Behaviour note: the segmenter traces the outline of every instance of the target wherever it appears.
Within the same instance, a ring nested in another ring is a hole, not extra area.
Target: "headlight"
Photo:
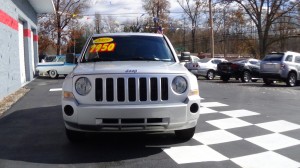
[[[91,88],[91,83],[88,78],[84,77],[82,77],[78,79],[75,83],[75,89],[78,94],[84,96],[88,94],[90,92]]]
[[[174,78],[172,82],[172,88],[176,93],[180,94],[184,93],[187,89],[188,85],[186,79],[180,76],[178,76]]]

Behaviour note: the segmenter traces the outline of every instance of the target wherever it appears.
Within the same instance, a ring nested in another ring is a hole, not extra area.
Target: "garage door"
[[[25,64],[25,60],[24,56],[25,58],[24,51],[24,40],[23,27],[23,23],[21,22],[20,21],[18,26],[19,40],[19,53],[20,69],[20,74],[21,84],[25,83],[26,81]]]

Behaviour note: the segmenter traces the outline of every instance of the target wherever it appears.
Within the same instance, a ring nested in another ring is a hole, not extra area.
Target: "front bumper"
[[[63,98],[62,104],[63,116],[66,128],[73,130],[87,132],[139,132],[166,131],[179,130],[191,128],[196,126],[199,116],[200,106],[200,96],[190,96],[184,103],[161,104],[150,104],[128,105],[83,105],[79,104],[73,99],[67,99]],[[72,106],[75,112],[71,115],[66,115],[64,109],[67,105]],[[191,107],[196,105],[199,107],[195,113],[190,111]]]

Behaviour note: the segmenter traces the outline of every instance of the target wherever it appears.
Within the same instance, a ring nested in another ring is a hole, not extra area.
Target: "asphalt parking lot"
[[[63,79],[38,78],[26,86],[31,90],[0,118],[0,167],[135,167],[228,167],[232,168],[239,167],[300,167],[300,129],[299,96],[300,86],[290,88],[282,84],[269,86],[265,86],[259,81],[255,83],[241,83],[234,80],[224,83],[218,79],[210,81],[199,78],[200,95],[203,99],[201,105],[199,120],[194,138],[186,142],[175,140],[173,132],[163,133],[141,134],[94,134],[87,136],[84,142],[77,144],[71,144],[67,139],[64,132],[64,126],[61,111],[61,89]]]

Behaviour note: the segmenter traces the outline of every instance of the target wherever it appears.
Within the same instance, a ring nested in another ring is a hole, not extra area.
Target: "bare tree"
[[[95,17],[94,21],[95,25],[95,29],[96,33],[100,34],[101,30],[101,15],[99,13],[95,13]]]
[[[282,0],[231,0],[241,5],[245,11],[254,23],[257,29],[259,44],[258,49],[259,47],[259,57],[261,58],[265,55],[268,50],[268,48],[274,41],[269,38],[270,31],[274,23],[291,11],[295,9],[296,6],[300,4],[300,1]]]
[[[197,25],[201,10],[202,9],[207,5],[206,2],[207,1],[199,0],[193,0],[192,2],[189,0],[177,0],[177,1],[184,11],[188,16],[192,24],[192,29],[191,33],[192,39],[192,52],[195,52],[195,47],[196,37],[195,39]]]
[[[153,19],[155,30],[154,28],[155,33],[157,31],[160,24],[164,24],[168,18],[169,11],[170,7],[170,2],[167,0],[142,0],[143,4],[143,7],[148,14],[152,17],[152,21]]]
[[[68,29],[67,31],[68,26],[72,21],[76,20],[83,11],[88,5],[88,0],[54,0],[54,4],[56,13],[55,14],[51,14],[45,15],[44,16],[41,20],[39,26],[48,26],[49,33],[49,37],[54,38],[51,40],[55,41],[56,50],[56,54],[60,55],[62,45],[67,43],[68,42],[63,42],[64,40],[68,40],[68,38],[66,38],[68,34]]]

